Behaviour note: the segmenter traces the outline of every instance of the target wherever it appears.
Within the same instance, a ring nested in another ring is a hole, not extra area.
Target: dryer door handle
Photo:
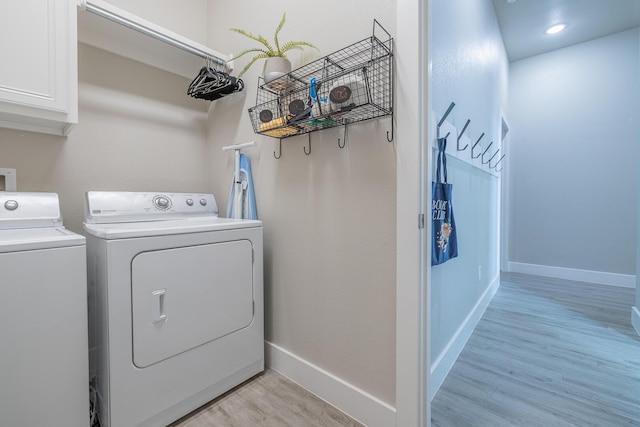
[[[167,318],[165,310],[165,303],[166,289],[160,289],[152,291],[152,324],[156,324],[162,322],[166,322]]]

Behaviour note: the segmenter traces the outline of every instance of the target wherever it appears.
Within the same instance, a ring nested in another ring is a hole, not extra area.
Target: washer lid
[[[49,227],[58,227],[62,226],[62,216],[59,205],[58,195],[54,193],[22,192],[0,192],[0,230],[7,229],[19,229]]]
[[[193,233],[240,229],[249,228],[262,227],[262,222],[258,220],[253,220],[220,218],[216,216],[210,216],[206,217],[192,217],[176,220],[119,223],[96,224],[83,222],[84,230],[89,234],[104,239],[119,239],[158,236]]]
[[[62,227],[47,227],[45,228],[19,229],[10,229],[0,230],[0,253],[45,249],[57,248],[73,246],[85,246],[85,237],[74,233]]]

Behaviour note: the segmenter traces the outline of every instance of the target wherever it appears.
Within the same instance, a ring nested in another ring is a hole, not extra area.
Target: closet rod
[[[204,51],[188,45],[180,41],[139,24],[89,3],[85,0],[79,0],[80,6],[85,10],[116,23],[168,44],[195,55],[211,61],[226,68],[227,61],[221,58],[212,55]]]

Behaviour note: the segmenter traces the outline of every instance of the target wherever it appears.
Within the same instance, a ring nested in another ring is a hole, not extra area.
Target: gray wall
[[[472,121],[466,133],[475,141],[484,132],[484,144],[495,141],[493,147],[499,146],[501,109],[505,107],[507,96],[507,79],[508,63],[497,21],[491,0],[473,1],[456,0],[452,1],[439,0],[434,2],[432,11],[433,107],[437,116],[442,116],[452,100],[457,104],[448,118],[460,131],[468,118]],[[443,354],[482,296],[498,275],[499,245],[499,180],[485,172],[462,161],[448,157],[449,182],[453,184],[453,204],[458,232],[459,257],[431,269],[432,297],[431,306],[432,360],[436,361]],[[448,143],[454,151],[456,141],[453,137]],[[461,155],[470,158],[470,148]],[[478,278],[479,265],[483,271]]]
[[[640,133],[639,63],[638,28],[511,63],[510,70],[509,110],[511,123],[510,188],[510,261],[529,264],[633,275],[636,271],[636,211],[638,190],[636,178],[638,137]]]
[[[221,151],[222,146],[256,140],[259,146],[244,152],[251,158],[258,214],[265,224],[265,334],[268,341],[333,374],[391,405],[395,405],[396,169],[395,145],[387,142],[386,133],[390,128],[390,118],[349,125],[346,149],[338,149],[337,139],[343,137],[343,129],[335,128],[311,133],[312,154],[306,157],[302,149],[309,141],[306,135],[282,140],[282,159],[274,159],[273,152],[278,150],[278,140],[253,133],[247,109],[255,105],[257,82],[263,64],[259,62],[243,76],[246,86],[245,93],[213,103],[209,118],[207,161],[210,166],[210,184],[222,207],[226,207],[233,167],[233,155]],[[395,34],[396,1],[390,0],[346,2],[331,0],[313,6],[313,12],[292,0],[265,1],[239,0],[234,2],[217,2],[210,11],[209,44],[222,52],[236,52],[254,46],[253,42],[228,30],[234,26],[271,38],[283,12],[287,11],[287,22],[279,35],[282,41],[303,39],[315,43],[322,51],[294,52],[291,58],[294,67],[370,36],[374,17],[391,33]],[[236,69],[241,70],[249,59],[244,57],[236,61]]]

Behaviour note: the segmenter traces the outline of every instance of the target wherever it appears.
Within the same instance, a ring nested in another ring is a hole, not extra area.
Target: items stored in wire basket
[[[281,139],[318,130],[339,126],[393,114],[393,98],[392,71],[393,41],[390,34],[374,19],[372,36],[294,70],[282,77],[267,84],[260,77],[256,99],[256,106],[248,109],[254,132]],[[383,32],[385,37],[381,40],[375,33]]]

